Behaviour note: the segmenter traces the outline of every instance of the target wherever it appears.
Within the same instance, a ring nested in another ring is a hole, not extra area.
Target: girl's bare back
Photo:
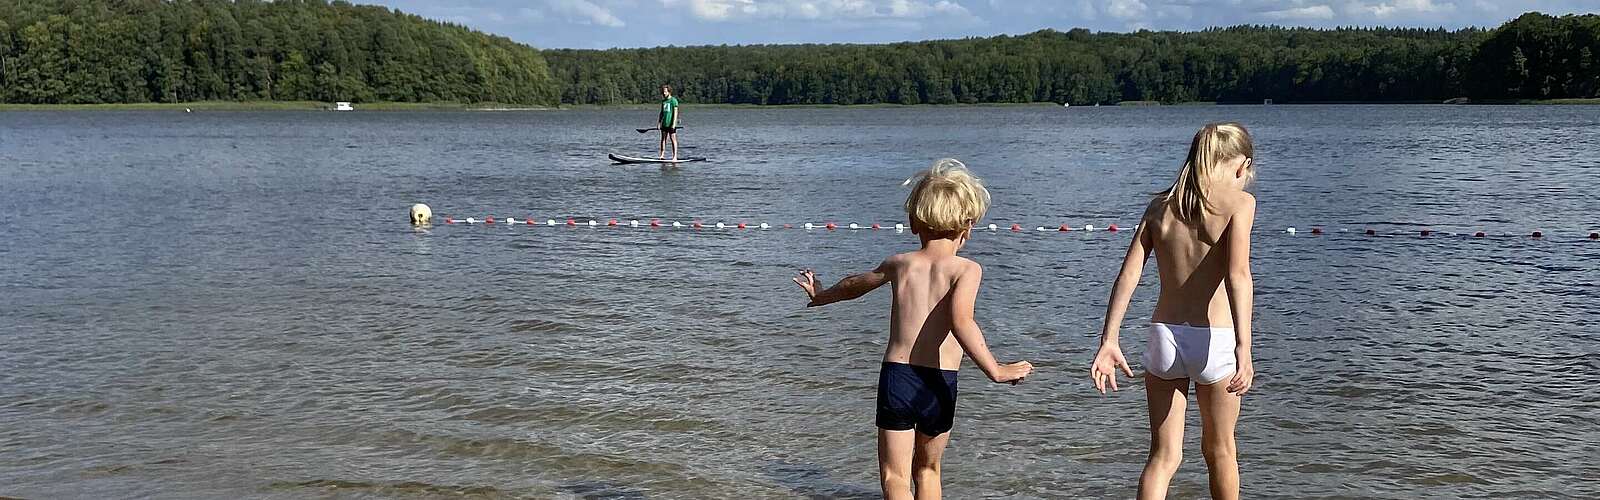
[[[1234,323],[1226,290],[1223,285],[1228,272],[1227,234],[1236,215],[1247,207],[1253,208],[1255,200],[1248,192],[1236,191],[1212,200],[1202,219],[1192,224],[1181,219],[1174,206],[1159,198],[1151,203],[1144,218],[1146,245],[1153,250],[1160,280],[1160,293],[1152,322],[1201,326],[1231,327]]]

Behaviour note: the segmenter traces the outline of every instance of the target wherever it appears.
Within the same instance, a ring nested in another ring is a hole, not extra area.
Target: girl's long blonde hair
[[[1220,163],[1240,157],[1253,158],[1253,143],[1247,129],[1241,124],[1233,122],[1207,124],[1195,134],[1186,160],[1172,186],[1164,194],[1164,201],[1174,206],[1176,212],[1181,219],[1189,222],[1201,220],[1207,207],[1207,189]],[[1253,181],[1254,169],[1248,168],[1246,183]]]

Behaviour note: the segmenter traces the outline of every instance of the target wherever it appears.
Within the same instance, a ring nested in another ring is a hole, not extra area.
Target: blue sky
[[[396,8],[430,18],[454,22],[544,48],[596,48],[677,45],[852,42],[869,43],[1029,33],[1046,27],[1061,30],[1080,27],[1098,31],[1163,30],[1193,30],[1212,26],[1242,24],[1272,24],[1323,27],[1361,25],[1442,27],[1495,26],[1529,10],[1553,14],[1600,13],[1600,0],[453,0],[357,0]]]

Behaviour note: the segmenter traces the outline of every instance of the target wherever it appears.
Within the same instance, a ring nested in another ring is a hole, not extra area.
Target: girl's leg
[[[1232,377],[1228,377],[1215,384],[1197,386],[1197,394],[1203,427],[1202,450],[1209,472],[1211,497],[1219,500],[1239,498],[1239,477],[1236,456],[1235,428],[1240,409],[1241,397],[1226,391],[1226,386]]]
[[[1182,459],[1182,443],[1189,382],[1188,378],[1165,380],[1146,373],[1145,378],[1151,437],[1148,459],[1140,479],[1138,499],[1166,499],[1168,486]]]
[[[911,469],[916,440],[914,431],[891,431],[878,429],[878,454],[880,473],[880,481],[884,499],[889,500],[913,500],[911,489]]]
[[[945,432],[936,437],[930,437],[915,431],[916,439],[915,454],[912,466],[916,500],[938,500],[942,497],[941,474],[941,466],[942,454],[948,443],[950,432]]]

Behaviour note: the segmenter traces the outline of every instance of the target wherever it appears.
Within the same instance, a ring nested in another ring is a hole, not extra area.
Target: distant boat
[[[1065,102],[1061,105],[1064,107],[1070,107],[1070,103],[1069,102]]]
[[[1263,103],[1261,104],[1266,105],[1272,105],[1274,104],[1273,99],[1264,99]]]
[[[353,111],[354,109],[351,102],[336,102],[335,111]]]

